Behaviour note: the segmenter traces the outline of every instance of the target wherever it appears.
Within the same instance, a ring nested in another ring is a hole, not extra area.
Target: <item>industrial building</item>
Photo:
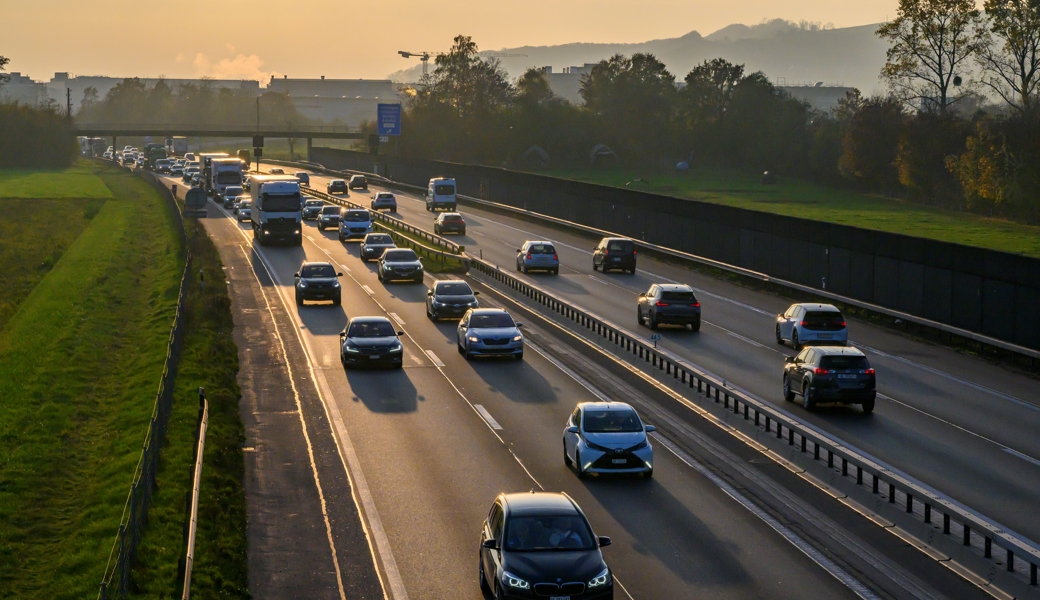
[[[374,121],[377,113],[377,105],[381,103],[400,103],[399,85],[389,80],[341,79],[327,79],[323,76],[319,79],[296,79],[285,76],[280,79],[273,77],[268,84],[267,90],[286,93],[291,97],[296,108],[303,115],[316,121],[354,126],[358,126],[365,121]]]

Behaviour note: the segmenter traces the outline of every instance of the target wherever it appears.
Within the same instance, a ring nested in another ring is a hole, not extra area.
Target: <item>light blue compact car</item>
[[[559,260],[558,255],[551,241],[526,241],[522,247],[517,250],[517,270],[526,273],[535,270],[548,271],[555,275],[559,275]]]
[[[564,461],[567,466],[573,465],[579,477],[584,478],[588,473],[607,474],[640,474],[647,479],[653,476],[653,449],[646,434],[655,431],[655,426],[644,424],[632,406],[622,402],[586,402],[577,405],[566,424],[563,435]]]
[[[480,356],[510,356],[517,360],[522,360],[524,347],[523,337],[519,330],[522,324],[515,322],[505,310],[492,308],[476,309],[468,310],[460,321],[457,331],[457,344],[459,353],[464,355],[467,360]]]

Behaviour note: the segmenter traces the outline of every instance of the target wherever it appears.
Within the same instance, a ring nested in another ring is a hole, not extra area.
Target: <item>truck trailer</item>
[[[226,188],[230,186],[241,186],[243,178],[243,166],[239,158],[212,158],[210,161],[210,180],[208,181],[207,189],[211,190],[216,200],[221,201]]]
[[[199,163],[200,175],[200,179],[203,188],[208,194],[212,194],[211,181],[211,161],[214,159],[227,158],[230,156],[226,153],[199,153],[197,159]]]
[[[188,151],[188,142],[187,137],[181,136],[174,136],[166,139],[165,142],[168,153],[175,156],[182,156]]]
[[[264,246],[274,242],[280,242],[295,246],[302,246],[302,200],[299,181],[295,177],[284,175],[258,175],[251,176],[250,194],[252,198],[251,219],[254,239]]]

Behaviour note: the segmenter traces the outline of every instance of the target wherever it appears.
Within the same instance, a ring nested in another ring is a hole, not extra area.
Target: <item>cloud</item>
[[[278,77],[280,73],[273,71],[266,71],[262,69],[264,62],[257,54],[245,55],[240,53],[233,58],[223,58],[214,62],[204,54],[197,53],[193,62],[197,77],[211,77],[217,79],[239,79],[258,80],[262,83],[269,81],[272,76]]]

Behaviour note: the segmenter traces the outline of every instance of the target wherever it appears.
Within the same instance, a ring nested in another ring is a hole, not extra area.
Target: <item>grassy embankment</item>
[[[782,178],[777,185],[762,185],[760,176],[696,168],[686,175],[643,173],[632,171],[567,170],[560,169],[540,173],[552,176],[618,187],[639,190],[772,213],[860,227],[1040,257],[1040,227],[980,216],[971,213],[938,209],[882,196],[825,186],[791,178]],[[650,183],[633,181],[640,178]]]
[[[22,199],[1,199],[0,229],[5,235],[0,284],[12,307],[6,323],[0,323],[0,478],[0,598],[78,598],[95,597],[118,525],[151,411],[163,363],[183,262],[175,220],[156,191],[136,177],[110,166],[82,162],[67,172],[0,172],[0,194]],[[215,343],[201,353],[189,329],[178,387],[190,386],[195,364],[220,363],[228,348]],[[237,414],[237,390],[233,390],[230,425],[216,423],[215,453],[234,456],[242,429]],[[227,543],[239,547],[227,579],[244,587],[244,533]],[[213,459],[212,475],[241,487],[240,455],[237,469],[223,466],[223,456]],[[194,431],[194,399],[190,400],[190,423],[176,417],[171,425],[171,443],[182,430]],[[65,217],[57,231],[51,230],[35,209],[52,208]],[[243,515],[237,520],[244,524],[244,500],[232,494],[222,500]],[[36,273],[19,272],[18,266],[37,262],[53,263]],[[226,375],[213,386],[216,398],[227,397]],[[169,462],[167,469],[187,480],[187,467]],[[224,538],[209,539],[200,531],[200,545],[220,546]],[[217,421],[229,421],[226,405],[216,408]],[[180,531],[184,505],[182,493],[175,525]],[[175,414],[184,414],[184,394],[180,392]],[[153,528],[163,524],[165,516],[151,519]],[[218,519],[211,506],[203,518]],[[38,199],[45,194],[60,196],[62,200]],[[178,548],[170,558],[175,573]]]

